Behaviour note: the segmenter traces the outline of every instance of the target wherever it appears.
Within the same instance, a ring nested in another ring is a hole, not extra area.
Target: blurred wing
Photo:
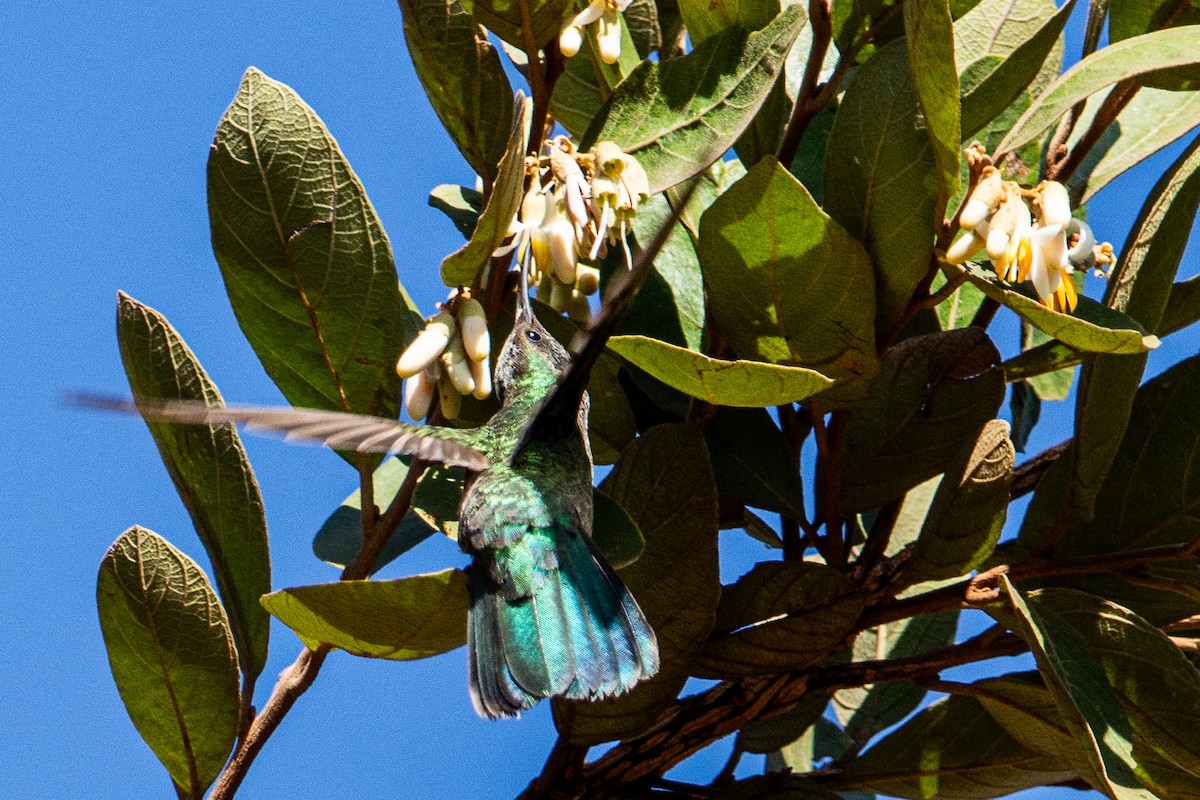
[[[431,426],[409,425],[379,417],[313,409],[285,407],[241,406],[217,407],[194,401],[141,399],[136,402],[99,395],[78,394],[67,397],[69,404],[92,409],[141,414],[145,419],[190,424],[245,423],[247,430],[282,434],[287,441],[304,441],[322,444],[334,449],[374,453],[410,455],[423,459],[480,471],[490,466],[490,460],[473,445],[474,432]]]
[[[693,179],[681,194],[668,219],[658,231],[647,247],[638,253],[632,269],[615,273],[604,296],[599,313],[586,330],[576,335],[570,346],[571,362],[535,413],[510,459],[510,464],[532,442],[540,439],[565,437],[578,427],[579,410],[593,365],[605,348],[608,340],[630,307],[637,292],[652,268],[655,259],[665,244],[699,184],[699,179]]]

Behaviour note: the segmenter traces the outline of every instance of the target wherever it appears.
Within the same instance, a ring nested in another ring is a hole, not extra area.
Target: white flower
[[[569,57],[577,54],[582,44],[582,30],[585,26],[598,22],[597,43],[600,56],[605,63],[612,64],[619,60],[621,45],[621,32],[620,15],[628,6],[631,0],[592,0],[588,6],[576,16],[560,34],[559,47],[564,56]]]

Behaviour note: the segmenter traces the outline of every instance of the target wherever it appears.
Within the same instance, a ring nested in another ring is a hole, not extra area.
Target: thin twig
[[[1115,85],[1101,105],[1088,128],[1072,148],[1061,159],[1047,165],[1046,179],[1066,182],[1112,125],[1121,111],[1126,107],[1141,88],[1134,80],[1126,80]]]
[[[786,127],[777,152],[778,161],[788,169],[794,160],[805,130],[812,119],[832,99],[832,92],[826,91],[831,84],[835,88],[848,67],[842,68],[847,59],[843,56],[839,61],[833,75],[827,83],[819,86],[820,72],[832,38],[832,25],[829,0],[810,0],[808,10],[809,24],[813,33],[812,42],[804,74],[789,121]]]

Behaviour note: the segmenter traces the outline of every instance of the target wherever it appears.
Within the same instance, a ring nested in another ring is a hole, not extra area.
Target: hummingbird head
[[[570,358],[568,352],[546,329],[530,311],[527,318],[519,302],[512,332],[503,347],[495,366],[495,381],[497,391],[502,401],[513,391],[530,393],[531,397],[539,398],[549,391],[569,364]]]

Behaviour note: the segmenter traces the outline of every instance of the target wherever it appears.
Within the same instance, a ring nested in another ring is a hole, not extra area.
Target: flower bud
[[[424,329],[401,355],[397,363],[396,370],[400,378],[408,379],[434,362],[445,350],[456,330],[456,324],[452,315],[444,310],[431,317]]]
[[[454,337],[440,359],[442,364],[455,390],[459,393],[464,395],[474,393],[475,385],[469,364],[470,360],[467,356],[460,337]]]
[[[438,384],[439,405],[443,416],[447,419],[454,419],[458,417],[461,410],[461,404],[462,396],[456,390],[449,377],[444,373]]]
[[[1040,187],[1039,203],[1040,207],[1040,217],[1043,224],[1048,225],[1058,224],[1066,227],[1072,219],[1069,195],[1067,188],[1062,184],[1056,181],[1043,181]]]
[[[620,58],[622,34],[620,14],[615,12],[606,12],[599,22],[596,36],[600,59],[607,64],[615,64]]]
[[[457,317],[461,333],[463,347],[470,360],[479,361],[487,359],[490,353],[490,338],[487,326],[486,314],[481,304],[473,298],[468,298],[459,305]]]
[[[979,226],[972,230],[968,230],[954,242],[946,251],[946,261],[951,264],[959,265],[969,260],[975,255],[984,249],[987,239],[986,234],[989,233],[985,222],[981,222]]]
[[[487,358],[477,361],[470,361],[471,374],[475,384],[474,397],[481,400],[486,398],[492,393],[492,379],[489,360]]]
[[[419,421],[425,419],[429,412],[432,402],[436,383],[430,379],[424,369],[406,380],[404,388],[404,406],[411,419]]]
[[[600,283],[600,273],[597,268],[585,265],[580,265],[577,269],[577,273],[575,285],[576,290],[585,295],[593,295],[598,291]]]
[[[573,25],[570,25],[561,32],[559,39],[559,49],[564,56],[569,58],[577,54],[581,48],[582,44],[582,32],[580,28]]]
[[[1004,196],[1003,182],[999,172],[995,167],[988,166],[983,169],[981,178],[972,192],[960,216],[960,225],[963,229],[972,230],[995,213]]]
[[[586,324],[590,321],[592,313],[591,308],[586,296],[577,291],[572,291],[566,300],[564,305],[564,309],[568,317],[573,320],[582,324]]]

